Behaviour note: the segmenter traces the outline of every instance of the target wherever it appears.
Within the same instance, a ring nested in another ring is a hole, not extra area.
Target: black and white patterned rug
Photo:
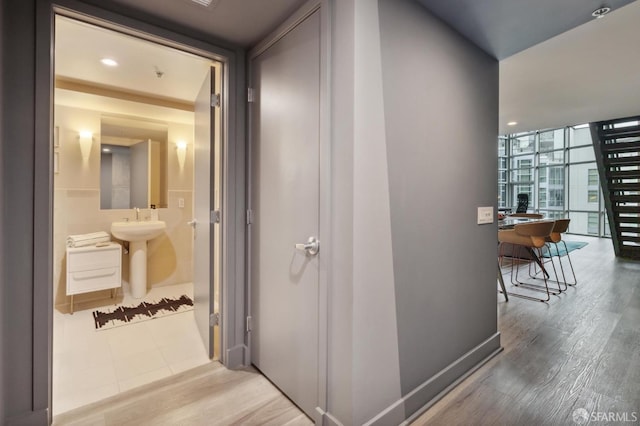
[[[178,298],[163,298],[157,302],[152,301],[142,302],[140,304],[132,306],[121,306],[110,308],[104,308],[93,311],[92,315],[94,320],[96,330],[102,330],[156,318],[177,313],[189,311],[193,309],[193,300],[184,294]]]

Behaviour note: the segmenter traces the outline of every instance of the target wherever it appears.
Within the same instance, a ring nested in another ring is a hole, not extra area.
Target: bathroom
[[[197,92],[213,66],[216,83],[220,83],[222,65],[217,62],[58,15],[56,19],[56,85],[53,124],[54,128],[53,285],[54,316],[53,353],[53,405],[54,415],[110,396],[210,361],[209,343],[202,340],[192,311],[102,330],[96,329],[93,311],[187,295],[194,299],[194,219],[196,168],[193,157],[197,150],[194,105]],[[121,246],[120,272],[122,287],[76,294],[71,298],[67,293],[67,240],[69,236],[103,231],[110,234],[112,222],[156,219],[165,222],[164,232],[146,243],[146,294],[141,298],[132,297],[130,284],[129,243],[111,236],[111,241]],[[151,191],[147,205],[118,203],[123,197],[106,195],[134,191],[122,188],[134,180],[121,162],[107,163],[117,151],[144,140],[155,146],[155,161],[148,159],[150,181],[146,185]],[[115,69],[96,63],[107,53],[123,60]],[[213,203],[219,207],[221,167],[212,167],[216,188]],[[212,125],[215,159],[219,161],[220,125]],[[219,272],[215,256],[211,256],[215,297],[217,301]],[[127,60],[144,69],[144,73],[127,70]],[[214,232],[213,247],[219,247],[219,232]],[[220,112],[218,108],[214,113],[219,124]],[[175,94],[182,89],[182,100]]]

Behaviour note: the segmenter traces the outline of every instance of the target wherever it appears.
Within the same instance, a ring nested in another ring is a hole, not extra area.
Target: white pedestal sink
[[[147,287],[147,241],[161,235],[167,227],[164,221],[154,220],[156,221],[141,221],[113,222],[111,226],[111,232],[114,237],[130,242],[129,251],[129,257],[130,261],[129,270],[129,280],[133,298],[141,298],[146,295]]]

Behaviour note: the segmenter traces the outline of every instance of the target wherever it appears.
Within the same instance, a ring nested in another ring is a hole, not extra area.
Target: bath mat
[[[96,330],[103,330],[142,321],[150,320],[156,318],[177,313],[189,311],[193,309],[193,303],[192,299],[185,295],[175,298],[162,298],[159,302],[150,301],[131,306],[121,306],[110,308],[104,308],[93,311],[92,315],[94,320]]]

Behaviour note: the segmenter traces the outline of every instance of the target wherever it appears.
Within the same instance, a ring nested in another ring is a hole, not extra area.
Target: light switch
[[[493,207],[478,207],[477,214],[477,223],[480,224],[488,224],[493,223]]]
[[[184,208],[184,198],[178,198],[178,207],[180,208]]]

